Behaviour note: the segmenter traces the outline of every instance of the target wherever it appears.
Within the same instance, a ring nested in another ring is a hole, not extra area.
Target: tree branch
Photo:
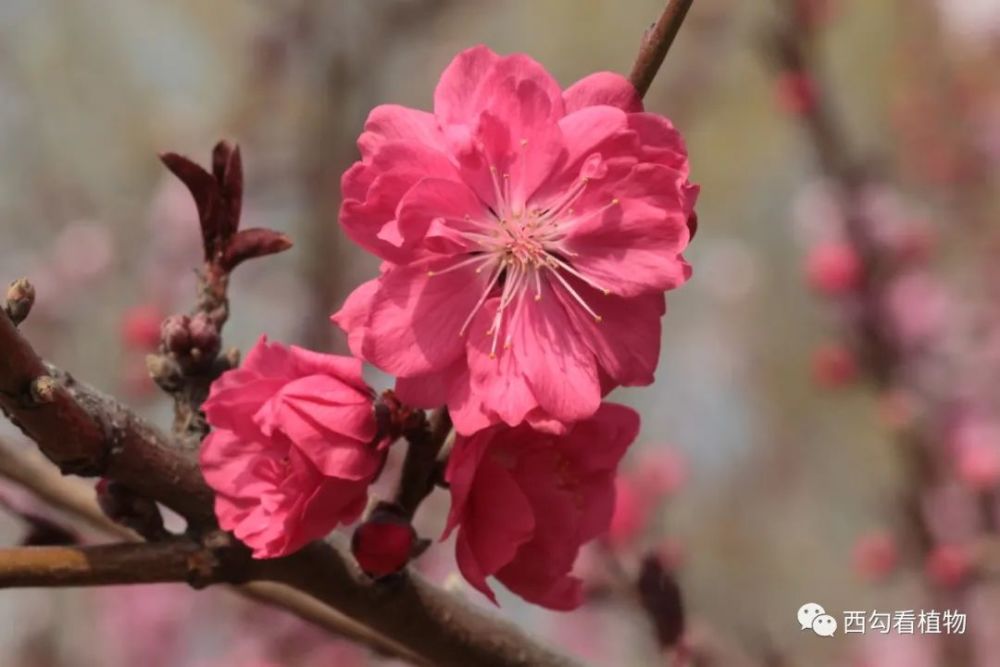
[[[640,97],[644,97],[658,72],[681,27],[694,0],[667,0],[667,4],[658,20],[646,31],[640,49],[629,76],[631,82],[639,92]]]
[[[0,316],[0,408],[42,451],[65,474],[106,477],[121,481],[138,494],[162,502],[197,526],[213,526],[215,521],[211,492],[202,480],[196,460],[182,452],[153,427],[116,401],[77,381],[70,375],[45,364],[8,318]]]
[[[45,365],[6,316],[0,318],[0,404],[31,439],[64,471],[100,475],[119,481],[139,494],[165,504],[200,528],[214,527],[212,495],[202,479],[193,454],[172,446],[164,437],[118,403],[73,380],[70,376]],[[426,583],[418,574],[407,573],[396,586],[374,583],[358,570],[344,549],[317,542],[285,558],[257,562],[250,574],[228,565],[216,574],[223,582],[260,578],[287,584],[316,598],[383,635],[389,636],[435,665],[462,667],[472,664],[484,667],[511,667],[529,665],[561,667],[576,664],[532,640],[520,629]],[[30,389],[46,377],[45,400],[37,400]]]
[[[430,419],[406,434],[408,447],[394,501],[405,517],[411,520],[420,504],[433,490],[439,470],[439,456],[452,428],[452,422],[446,408],[441,408],[433,412]]]
[[[20,452],[0,442],[0,476],[18,484],[32,492],[53,508],[81,521],[107,535],[131,541],[141,539],[133,531],[109,519],[97,504],[93,488],[83,482],[61,476],[36,453],[28,451]],[[417,654],[334,610],[310,596],[284,585],[267,582],[253,582],[230,588],[233,592],[251,600],[281,609],[334,634],[367,646],[381,654],[396,656],[416,664],[427,664]]]
[[[189,541],[170,541],[158,543],[132,543],[92,546],[63,546],[25,547],[0,550],[0,588],[33,587],[94,586],[185,581],[197,587],[216,581],[225,574],[224,561],[216,557],[215,551]]]

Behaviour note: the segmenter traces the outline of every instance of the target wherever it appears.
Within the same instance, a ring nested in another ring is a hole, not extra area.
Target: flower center
[[[562,289],[599,324],[602,319],[567,279],[567,274],[605,294],[609,292],[572,265],[572,257],[577,255],[561,243],[570,228],[603,213],[620,202],[615,198],[605,206],[578,215],[572,206],[586,191],[590,179],[583,176],[576,180],[559,200],[545,208],[533,207],[529,203],[517,204],[511,194],[509,174],[500,175],[495,168],[491,167],[495,204],[489,207],[489,219],[476,221],[467,218],[468,222],[475,223],[475,230],[460,233],[473,248],[465,258],[442,270],[429,272],[433,276],[474,265],[477,274],[487,271],[489,276],[482,294],[460,329],[459,335],[465,335],[476,314],[491,296],[500,296],[496,313],[486,335],[493,337],[490,356],[495,359],[503,324],[507,324],[502,347],[508,349],[527,294],[531,294],[536,302],[543,298],[543,283],[553,289]]]

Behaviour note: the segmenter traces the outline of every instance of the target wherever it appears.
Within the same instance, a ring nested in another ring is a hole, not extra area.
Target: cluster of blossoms
[[[448,407],[456,434],[445,476],[453,499],[445,535],[457,531],[456,558],[465,579],[492,599],[486,579],[493,576],[529,602],[564,610],[580,604],[581,583],[570,574],[581,545],[608,531],[615,503],[615,469],[639,431],[639,417],[632,409],[602,401],[615,386],[651,384],[658,359],[666,291],[684,283],[691,271],[681,255],[694,231],[697,188],[688,181],[688,162],[680,135],[665,118],[644,111],[638,94],[625,78],[608,72],[591,75],[564,91],[538,63],[523,55],[501,57],[482,46],[462,52],[446,69],[435,92],[433,113],[388,104],[372,110],[358,143],[362,158],[343,176],[340,223],[350,238],[383,261],[379,277],[358,287],[332,320],[347,333],[353,360],[260,342],[240,369],[225,374],[213,387],[204,412],[214,429],[204,443],[202,461],[206,479],[216,491],[219,522],[264,558],[285,554],[361,515],[392,439],[376,421],[373,392],[361,382],[361,359],[396,377],[395,398],[412,408]]]

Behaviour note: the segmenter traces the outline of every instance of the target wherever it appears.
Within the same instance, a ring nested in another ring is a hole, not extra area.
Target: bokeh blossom
[[[366,506],[368,486],[383,466],[388,439],[376,440],[378,431],[373,408],[373,394],[361,378],[361,361],[270,343],[263,336],[250,352],[241,368],[224,373],[213,385],[203,410],[213,429],[202,444],[201,461],[203,476],[216,493],[216,513],[221,526],[252,548],[255,557],[266,558],[287,554],[331,531],[337,524],[355,521]]]
[[[691,272],[683,257],[698,188],[688,181],[688,160],[681,137],[666,118],[644,111],[636,91],[623,76],[607,72],[590,75],[564,91],[538,63],[523,55],[501,57],[482,46],[460,53],[444,72],[434,94],[434,113],[386,104],[373,110],[358,142],[362,158],[343,176],[340,223],[354,241],[384,260],[380,277],[358,288],[333,320],[348,333],[352,351],[396,377],[399,398],[419,408],[448,404],[458,432],[467,434],[500,421],[513,426],[524,422],[555,432],[595,413],[603,395],[615,386],[651,384],[660,352],[660,318],[665,311],[664,292],[683,284]]]

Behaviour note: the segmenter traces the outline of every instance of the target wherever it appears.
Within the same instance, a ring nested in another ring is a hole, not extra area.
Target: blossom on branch
[[[621,459],[639,431],[639,417],[632,409],[604,402],[593,417],[574,424],[563,436],[534,430],[526,424],[513,428],[500,424],[468,437],[457,437],[446,474],[452,494],[452,504],[445,536],[458,529],[456,552],[458,565],[465,578],[494,602],[495,598],[485,579],[491,575],[527,601],[557,610],[573,609],[582,602],[581,581],[570,574],[581,545],[608,531],[615,503],[614,475]]]
[[[337,524],[355,521],[366,506],[368,487],[383,466],[389,439],[379,433],[373,407],[373,392],[362,381],[360,360],[316,353],[297,347],[270,343],[262,336],[241,367],[224,373],[213,385],[203,410],[213,429],[203,442],[200,459],[204,478],[216,493],[215,510],[221,527],[251,547],[257,559],[285,555],[330,532]]]
[[[384,260],[380,277],[359,287],[332,319],[348,333],[352,351],[397,378],[397,395],[415,408],[448,405],[458,433],[467,435],[498,422],[563,432],[568,424],[593,416],[606,392],[619,385],[649,385],[658,360],[665,291],[685,283],[691,271],[681,254],[690,240],[697,187],[688,182],[688,159],[681,137],[666,118],[644,111],[637,92],[623,76],[606,72],[590,75],[564,91],[541,65],[524,55],[501,57],[483,46],[460,53],[444,72],[435,92],[434,113],[387,104],[373,109],[358,142],[362,158],[344,174],[340,223],[354,241]]]

